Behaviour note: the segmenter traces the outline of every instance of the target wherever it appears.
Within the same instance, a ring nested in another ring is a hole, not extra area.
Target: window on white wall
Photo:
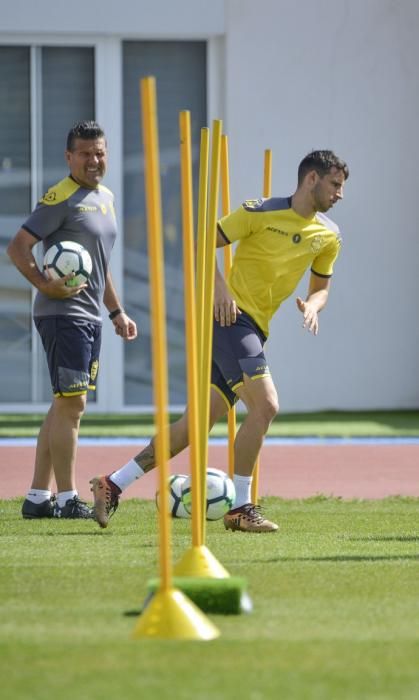
[[[150,340],[150,310],[148,280],[147,242],[142,139],[140,119],[139,82],[142,77],[151,75],[156,78],[158,114],[165,262],[169,375],[169,400],[172,405],[185,403],[184,305],[183,296],[181,209],[180,194],[179,125],[179,111],[187,110],[191,111],[191,120],[195,203],[197,198],[200,135],[202,127],[206,126],[206,42],[150,41],[128,41],[123,43],[124,213],[124,301],[129,314],[136,319],[141,335],[141,344],[125,344],[125,365],[124,392],[126,405],[152,404],[152,370]]]
[[[31,158],[30,137],[30,49],[22,46],[4,47],[0,46],[0,364],[1,370],[0,401],[25,401],[30,399],[31,379],[31,322],[30,318],[31,302],[31,292],[30,287],[10,263],[6,251],[9,241],[19,228],[24,218],[29,213],[31,200],[30,179]]]
[[[50,381],[39,339],[33,331],[31,316],[32,288],[16,270],[6,255],[7,246],[30,212],[33,205],[45,190],[67,174],[64,153],[67,132],[76,120],[94,118],[94,49],[90,47],[62,47],[0,46],[0,364],[1,370],[0,403],[36,402],[49,401],[51,397]]]
[[[91,48],[43,47],[42,52],[42,129],[43,191],[63,177],[66,173],[64,154],[67,133],[75,122],[85,119],[93,119],[95,112],[94,79],[94,50]]]
[[[43,47],[41,54],[41,107],[37,106],[42,116],[40,126],[42,145],[40,161],[42,175],[39,185],[39,195],[68,174],[64,156],[67,133],[75,122],[86,119],[94,119],[95,112],[94,59],[94,49],[90,47],[63,47]],[[38,362],[37,374],[43,378],[40,383],[38,400],[49,401],[51,396],[50,380],[44,353],[41,349],[37,354]],[[88,392],[88,399],[94,403],[100,390],[100,382],[96,392]],[[35,335],[35,342],[39,343],[38,335]]]

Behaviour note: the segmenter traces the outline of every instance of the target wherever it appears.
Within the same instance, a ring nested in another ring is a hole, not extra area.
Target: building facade
[[[273,193],[286,196],[295,189],[297,164],[311,148],[332,148],[348,161],[351,172],[344,201],[331,214],[341,228],[345,244],[335,272],[329,305],[322,315],[320,335],[314,338],[303,332],[294,297],[287,301],[272,325],[266,353],[279,390],[283,411],[413,408],[419,407],[418,326],[412,303],[419,295],[419,238],[414,214],[418,142],[416,132],[419,95],[415,73],[419,51],[415,37],[419,26],[419,10],[414,0],[298,0],[262,0],[258,4],[245,0],[184,0],[129,3],[125,0],[112,7],[94,0],[88,4],[56,2],[53,6],[43,0],[30,7],[18,0],[11,6],[0,0],[0,343],[0,411],[39,411],[49,402],[50,390],[44,356],[30,318],[33,291],[6,258],[6,246],[45,189],[66,175],[64,153],[66,133],[76,120],[96,118],[106,130],[110,155],[106,185],[115,192],[120,234],[113,253],[112,272],[127,311],[139,325],[140,335],[135,343],[123,344],[114,335],[112,325],[105,320],[98,392],[90,410],[105,411],[149,410],[152,403],[148,271],[139,93],[139,79],[154,74],[157,84],[168,317],[170,403],[180,407],[186,402],[178,113],[187,108],[191,113],[195,195],[197,182],[200,130],[219,117],[229,138],[232,207],[262,194],[264,148],[273,149]],[[304,296],[307,277],[298,292]]]

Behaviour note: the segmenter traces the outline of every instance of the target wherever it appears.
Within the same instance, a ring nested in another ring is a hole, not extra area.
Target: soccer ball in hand
[[[53,279],[61,278],[74,271],[75,276],[66,282],[66,286],[77,286],[81,284],[86,283],[92,271],[92,261],[89,253],[81,244],[71,241],[63,241],[55,244],[48,249],[45,254],[43,264],[44,270],[48,270]]]
[[[214,468],[209,468],[206,473],[206,520],[217,520],[223,517],[227,512],[233,508],[236,494],[233,482],[225,472]],[[183,483],[182,488],[182,499],[185,509],[188,513],[192,513],[192,501],[191,480],[189,476]]]
[[[169,493],[169,514],[174,518],[190,518],[190,515],[185,508],[181,496],[181,491],[182,485],[187,478],[187,475],[181,474],[174,474],[176,475],[171,475],[168,481]],[[159,490],[156,493],[156,504],[158,510],[160,503],[159,494]]]

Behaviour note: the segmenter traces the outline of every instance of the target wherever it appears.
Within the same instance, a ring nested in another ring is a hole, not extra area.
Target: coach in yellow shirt
[[[214,324],[210,419],[211,427],[240,398],[248,411],[235,439],[235,476],[236,501],[233,509],[223,517],[226,529],[254,532],[276,531],[278,526],[264,517],[260,508],[251,502],[252,471],[270,424],[278,411],[278,397],[264,353],[264,345],[268,335],[270,320],[285,299],[291,295],[307,269],[311,269],[309,288],[306,300],[297,297],[297,305],[303,316],[303,325],[314,334],[318,333],[318,316],[327,301],[334,264],[339,252],[341,239],[338,226],[325,215],[343,196],[344,185],[349,175],[348,166],[330,150],[317,150],[307,155],[299,165],[297,190],[291,197],[248,200],[238,209],[218,222],[217,247],[238,242],[228,280],[216,271],[214,302]],[[94,516],[102,527],[107,527],[110,513],[118,506],[119,496],[131,483],[156,466],[153,439],[146,448],[112,475],[94,477],[91,482],[95,501]],[[188,422],[186,413],[170,427],[170,453],[173,457],[188,445]]]

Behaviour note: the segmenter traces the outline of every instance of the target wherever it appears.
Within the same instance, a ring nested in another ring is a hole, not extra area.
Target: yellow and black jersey
[[[248,200],[235,211],[219,220],[218,225],[219,231],[229,243],[238,242],[227,282],[230,290],[239,307],[250,315],[267,336],[269,332],[269,322],[283,301],[292,294],[306,270],[310,267],[314,274],[329,278],[333,272],[333,265],[339,253],[341,238],[338,226],[322,213],[316,213],[310,220],[298,215],[291,207],[291,197]]]
[[[110,255],[117,233],[113,193],[102,184],[92,190],[81,186],[69,175],[49,189],[39,201],[36,207],[22,227],[34,236],[37,240],[42,241],[44,252],[57,242],[68,240],[78,242],[87,249],[92,259],[93,266],[87,287],[79,295],[62,299],[52,299],[38,291],[34,305],[34,317],[62,315],[71,316],[82,316],[89,321],[101,322],[101,304],[103,297]]]

